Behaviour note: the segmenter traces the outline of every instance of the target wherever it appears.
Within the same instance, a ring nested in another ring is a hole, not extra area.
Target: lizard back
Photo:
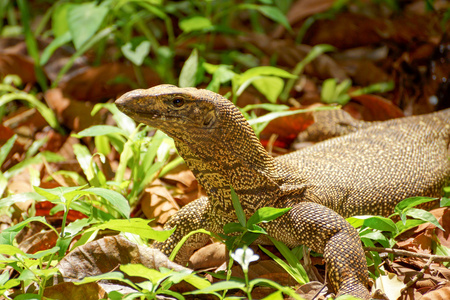
[[[307,182],[305,200],[322,204],[336,211],[344,217],[367,214],[390,215],[399,201],[411,196],[429,196],[436,197],[441,195],[443,186],[450,181],[450,108],[430,115],[409,117],[376,123],[372,126],[347,135],[324,141],[307,148],[276,158],[282,172],[295,172],[302,181]]]

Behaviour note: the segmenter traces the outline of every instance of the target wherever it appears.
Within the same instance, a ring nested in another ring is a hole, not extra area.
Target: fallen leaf
[[[225,262],[228,261],[228,252],[226,248],[225,244],[217,242],[203,247],[198,250],[190,257],[189,262],[189,267],[195,270],[203,269],[216,268],[220,266]]]
[[[115,98],[132,89],[138,87],[135,71],[132,65],[117,62],[105,63],[100,66],[85,68],[82,72],[78,71],[68,74],[64,82],[61,82],[59,86],[65,96],[81,101],[98,102],[107,99]],[[144,79],[143,83],[149,87],[157,85],[161,83],[158,75],[151,69],[147,67],[139,67]]]
[[[0,51],[0,75],[2,78],[8,75],[13,74],[18,75],[21,79],[23,83],[36,83],[36,77],[35,73],[33,60],[29,57],[25,55],[17,53],[5,53],[5,51]]]
[[[320,292],[319,297],[322,297],[328,293],[328,288],[325,286],[324,288],[324,284],[318,281],[311,281],[300,286],[296,291],[296,293],[300,295],[302,297],[308,300],[312,300],[317,299],[316,297],[318,292]]]
[[[391,273],[386,274],[388,275],[382,275],[378,278],[376,280],[375,284],[375,288],[382,290],[388,297],[390,299],[395,300],[393,299],[398,299],[401,295],[401,291],[405,286],[405,284],[400,280],[398,278],[395,274]]]
[[[118,270],[119,266],[131,263],[142,264],[147,267],[156,269],[162,267],[172,269],[176,271],[185,270],[182,266],[170,261],[163,253],[158,250],[145,246],[138,245],[121,236],[108,236],[103,238],[78,247],[73,250],[59,262],[58,267],[65,281],[79,280],[85,277],[97,275]]]
[[[83,101],[77,101],[64,95],[62,90],[59,88],[49,89],[45,94],[45,98],[51,109],[56,112],[58,118],[62,124],[73,131],[78,132],[93,125],[102,124],[102,115],[98,113],[92,117],[91,112],[94,106],[92,103]]]
[[[59,284],[45,288],[44,293],[44,297],[52,299],[77,300],[81,299],[86,300],[94,300],[103,299],[106,295],[105,291],[98,282],[93,282],[80,285],[76,285],[71,282],[64,282]]]
[[[157,180],[152,183],[150,187],[146,188],[144,193],[141,199],[141,208],[145,215],[149,219],[153,219],[151,225],[153,226],[157,225],[155,223],[162,225],[166,223],[170,217],[176,213],[180,208],[164,185],[162,185],[161,181]]]
[[[27,253],[33,254],[39,251],[47,250],[55,246],[58,238],[58,235],[52,230],[47,230],[36,233],[24,240],[19,244],[19,248],[23,251]]]
[[[373,95],[367,94],[368,95],[353,96],[352,101],[347,104],[343,108],[355,118],[360,119],[367,121],[382,121],[402,117],[404,116],[403,111],[390,101],[380,96]]]
[[[442,287],[435,290],[429,292],[424,295],[419,299],[422,300],[441,300],[450,299],[450,285],[447,283],[446,285]]]

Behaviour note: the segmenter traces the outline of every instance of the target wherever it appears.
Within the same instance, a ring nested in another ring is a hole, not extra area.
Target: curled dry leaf
[[[403,111],[390,101],[380,96],[372,95],[369,94],[365,95],[356,96],[352,97],[352,101],[347,104],[344,108],[347,112],[351,114],[354,118],[363,120],[368,121],[382,121],[402,117],[404,116]]]
[[[22,241],[19,245],[19,248],[23,251],[27,253],[33,254],[39,251],[47,250],[55,246],[58,238],[58,235],[52,230],[45,230],[47,231],[42,231],[35,234]]]
[[[162,185],[161,181],[156,180],[151,186],[145,189],[145,192],[141,200],[141,208],[143,212],[148,219],[154,219],[151,224],[153,226],[157,224],[162,225],[166,223],[169,218],[179,210],[179,207],[165,186]]]
[[[226,249],[226,245],[222,243],[217,242],[206,246],[198,250],[190,257],[189,262],[189,267],[195,270],[203,269],[216,268],[220,266],[228,260],[228,252]]]
[[[288,148],[290,144],[294,141],[298,134],[303,131],[309,126],[314,123],[313,117],[313,113],[302,113],[289,116],[281,117],[271,121],[261,133],[261,143],[265,146],[273,133],[277,135],[277,139],[274,145],[280,147],[284,148]],[[307,107],[302,107],[302,109],[317,107],[322,105],[315,104]],[[289,110],[297,110],[292,108]]]
[[[323,299],[326,294],[327,294],[328,290],[329,289],[325,286],[324,288],[324,284],[318,281],[311,281],[300,286],[295,292],[305,299],[310,300]],[[314,297],[316,296],[319,291],[320,293],[319,298]]]
[[[443,287],[425,294],[424,296],[419,299],[421,300],[441,300],[450,299],[450,284],[447,283],[446,286]]]
[[[180,192],[177,192],[174,196],[175,199],[180,206],[183,206],[197,199],[202,195],[203,195],[196,179],[192,172],[191,172],[184,163],[174,169],[170,172],[164,176],[163,180],[171,185],[175,185]]]
[[[61,260],[58,267],[65,281],[82,280],[84,277],[97,275],[118,270],[119,266],[131,263],[141,264],[149,268],[157,269],[163,267],[179,271],[187,269],[169,260],[163,253],[158,250],[136,244],[121,236],[108,236],[103,238],[78,247],[72,251]]]

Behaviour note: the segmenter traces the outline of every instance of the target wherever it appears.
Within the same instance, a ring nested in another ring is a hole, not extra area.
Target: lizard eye
[[[179,107],[183,106],[184,102],[184,99],[180,98],[174,98],[172,101],[173,106],[175,107]]]

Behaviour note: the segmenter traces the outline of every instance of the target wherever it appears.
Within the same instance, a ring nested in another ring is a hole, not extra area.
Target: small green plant
[[[119,111],[114,104],[99,104],[93,108],[92,114],[96,113],[102,108],[106,108],[111,111],[118,126],[99,125],[93,126],[78,133],[76,137],[94,137],[97,150],[97,154],[91,155],[87,147],[79,145],[74,148],[74,151],[90,184],[94,186],[114,188],[126,196],[132,206],[136,203],[144,189],[159,176],[163,175],[182,162],[181,157],[176,159],[167,164],[170,154],[174,152],[173,140],[160,131],[155,131],[152,137],[146,136],[150,130],[146,125],[142,131],[141,129],[143,125],[136,126],[134,121]],[[114,181],[107,181],[104,175],[94,162],[93,158],[97,155],[104,161],[104,157],[110,153],[112,147],[114,147],[120,155],[120,161],[115,176]],[[125,179],[125,173],[128,166],[131,170],[131,178]]]
[[[2,82],[0,85],[0,120],[6,113],[5,108],[7,103],[18,100],[24,101],[32,107],[36,109],[48,123],[51,127],[61,132],[63,132],[53,111],[49,108],[43,103],[34,95],[20,90],[13,86],[22,86],[22,81],[18,76],[14,75],[9,75],[4,77]]]
[[[290,288],[282,286],[275,282],[267,279],[260,278],[249,280],[248,276],[249,264],[254,261],[258,260],[259,256],[255,254],[251,248],[246,246],[243,248],[239,248],[229,256],[242,267],[244,275],[244,282],[233,280],[221,281],[205,288],[185,293],[187,295],[211,294],[216,296],[220,299],[228,299],[225,295],[227,290],[234,289],[238,289],[242,291],[246,294],[248,299],[252,299],[251,293],[255,286],[269,286],[277,290],[264,299],[283,299],[282,294],[284,294],[295,299],[304,299]],[[217,292],[223,291],[222,295]]]
[[[375,247],[375,243],[379,243],[386,248],[392,248],[396,243],[395,238],[404,232],[421,224],[429,222],[442,230],[442,227],[431,213],[422,209],[414,208],[418,205],[437,200],[436,198],[424,197],[412,197],[404,200],[397,204],[393,214],[387,218],[379,216],[359,216],[351,217],[347,219],[353,226],[360,229],[359,234],[364,245],[368,247]],[[375,273],[370,275],[375,278],[379,276],[380,272],[378,268],[381,265],[382,261],[378,253],[371,251],[368,260],[368,265],[375,267]],[[394,222],[392,219],[396,217],[400,217],[400,221]]]
[[[321,96],[322,102],[329,104],[335,103],[341,105],[345,105],[350,101],[352,97],[373,93],[381,93],[393,90],[394,88],[394,83],[392,82],[377,83],[349,92],[349,90],[351,87],[351,81],[347,79],[338,84],[336,78],[329,78],[324,81],[322,85]]]
[[[305,65],[324,52],[335,49],[327,45],[318,45],[313,48],[306,58],[297,65],[294,76],[286,71],[276,67],[268,66],[254,67],[240,74],[233,71],[231,66],[227,65],[212,65],[202,60],[198,55],[197,49],[193,50],[190,56],[186,61],[181,71],[179,82],[179,87],[193,87],[198,85],[204,80],[205,72],[212,75],[211,81],[206,88],[217,93],[221,85],[231,83],[232,91],[232,102],[236,104],[238,98],[248,86],[252,85],[272,103],[252,104],[240,109],[253,128],[258,137],[264,128],[273,120],[277,118],[313,111],[320,110],[336,109],[339,107],[319,107],[312,109],[302,109],[289,111],[289,106],[281,104],[276,104],[278,98],[286,100],[289,93]],[[252,111],[256,109],[264,109],[271,112],[263,116],[259,117]],[[283,79],[288,79],[286,86]],[[228,93],[225,97],[230,97]]]

